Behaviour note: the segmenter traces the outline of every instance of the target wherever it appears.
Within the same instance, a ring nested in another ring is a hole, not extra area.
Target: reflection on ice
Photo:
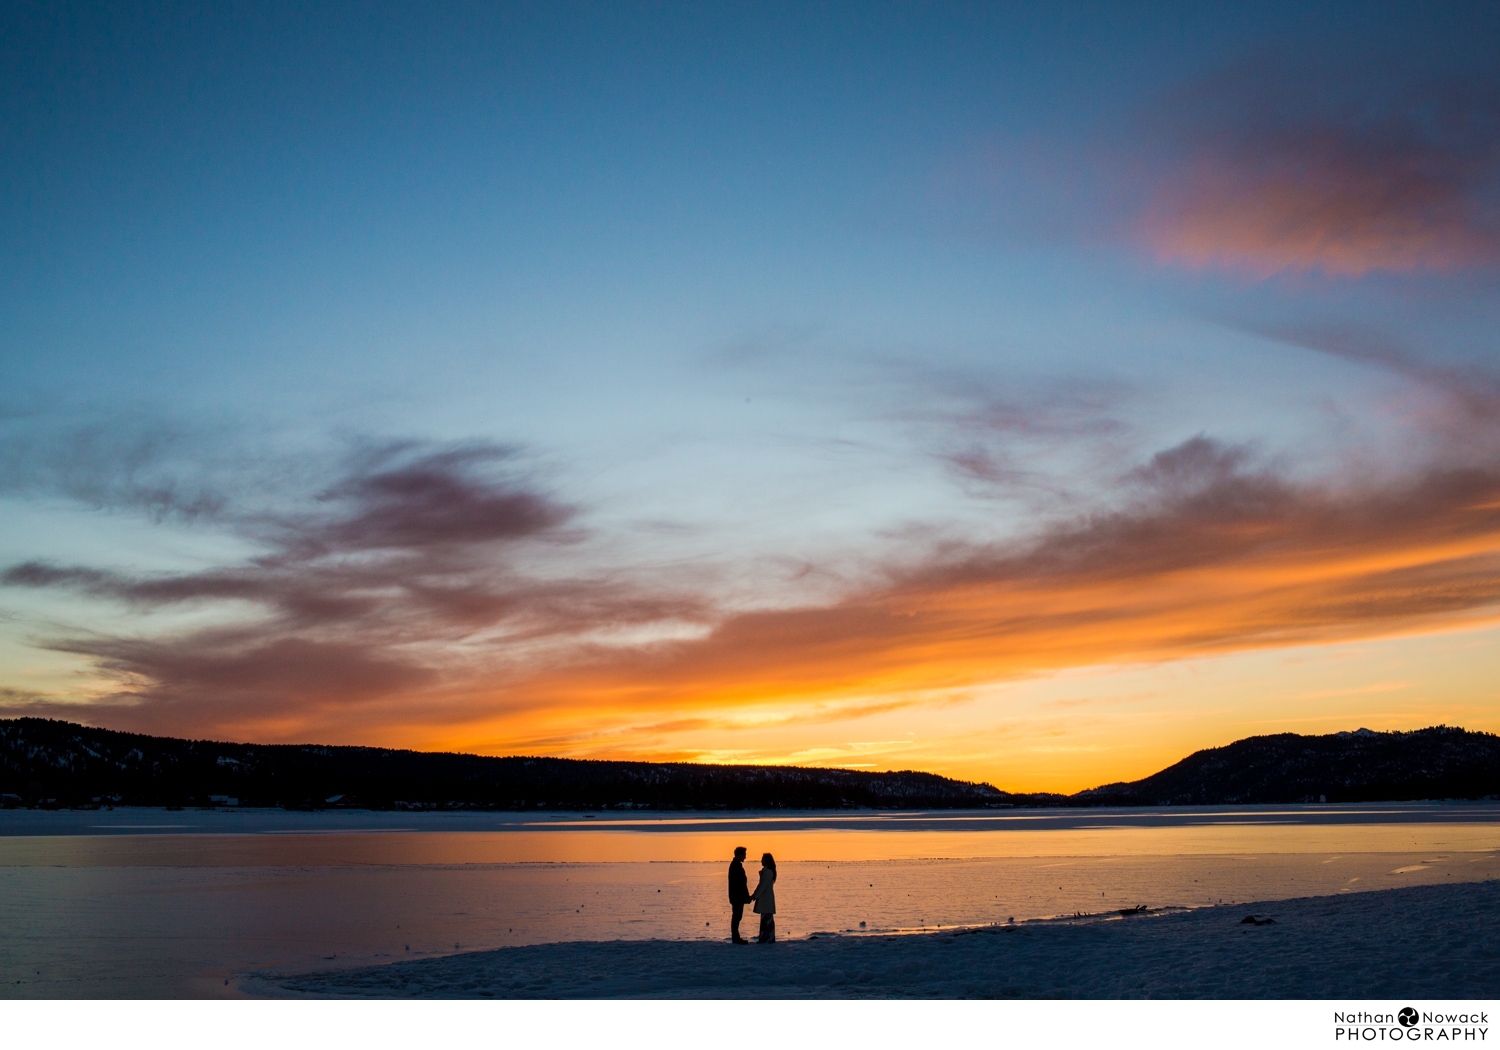
[[[365,963],[505,945],[567,940],[726,937],[725,866],[735,844],[779,857],[778,933],[926,931],[1064,916],[1112,917],[1143,904],[1156,909],[1500,878],[1500,806],[1430,805],[1131,811],[1007,814],[722,814],[539,823],[536,814],[182,813],[184,829],[140,812],[0,813],[0,925],[0,990],[31,995],[227,994],[233,973]]]

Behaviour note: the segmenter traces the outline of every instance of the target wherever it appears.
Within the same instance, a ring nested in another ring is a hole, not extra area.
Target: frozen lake
[[[724,868],[735,845],[749,849],[751,882],[762,851],[778,856],[778,934],[785,939],[823,931],[859,933],[1109,913],[1139,904],[1178,907],[1500,878],[1500,806],[1492,803],[1405,803],[1381,805],[935,812],[612,815],[145,810],[0,812],[0,989],[24,996],[163,996],[236,994],[236,975],[353,965],[507,945],[624,938],[721,939],[728,935]]]

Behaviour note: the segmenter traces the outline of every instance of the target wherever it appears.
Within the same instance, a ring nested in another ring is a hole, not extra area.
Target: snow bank
[[[362,969],[247,980],[243,990],[255,994],[355,997],[925,997],[1500,998],[1500,880],[1296,899],[1100,921],[1047,922],[903,936],[816,936],[770,945],[675,941],[576,942],[501,949]],[[1245,924],[1248,915],[1274,923]]]

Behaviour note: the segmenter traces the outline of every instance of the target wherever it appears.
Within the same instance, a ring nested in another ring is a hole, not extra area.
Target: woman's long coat
[[[758,914],[769,914],[774,915],[776,910],[775,904],[774,885],[776,874],[774,870],[763,868],[759,874],[759,882],[754,894],[754,906],[753,911]]]

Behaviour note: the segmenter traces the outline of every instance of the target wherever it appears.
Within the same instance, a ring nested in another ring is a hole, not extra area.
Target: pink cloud
[[[1232,269],[1263,277],[1282,272],[1317,272],[1349,278],[1372,272],[1445,271],[1496,264],[1500,251],[1500,98],[1467,84],[1409,87],[1394,94],[1377,84],[1351,85],[1267,69],[1241,72],[1182,94],[1165,119],[1171,160],[1158,182],[1135,232],[1160,260],[1196,267]]]

